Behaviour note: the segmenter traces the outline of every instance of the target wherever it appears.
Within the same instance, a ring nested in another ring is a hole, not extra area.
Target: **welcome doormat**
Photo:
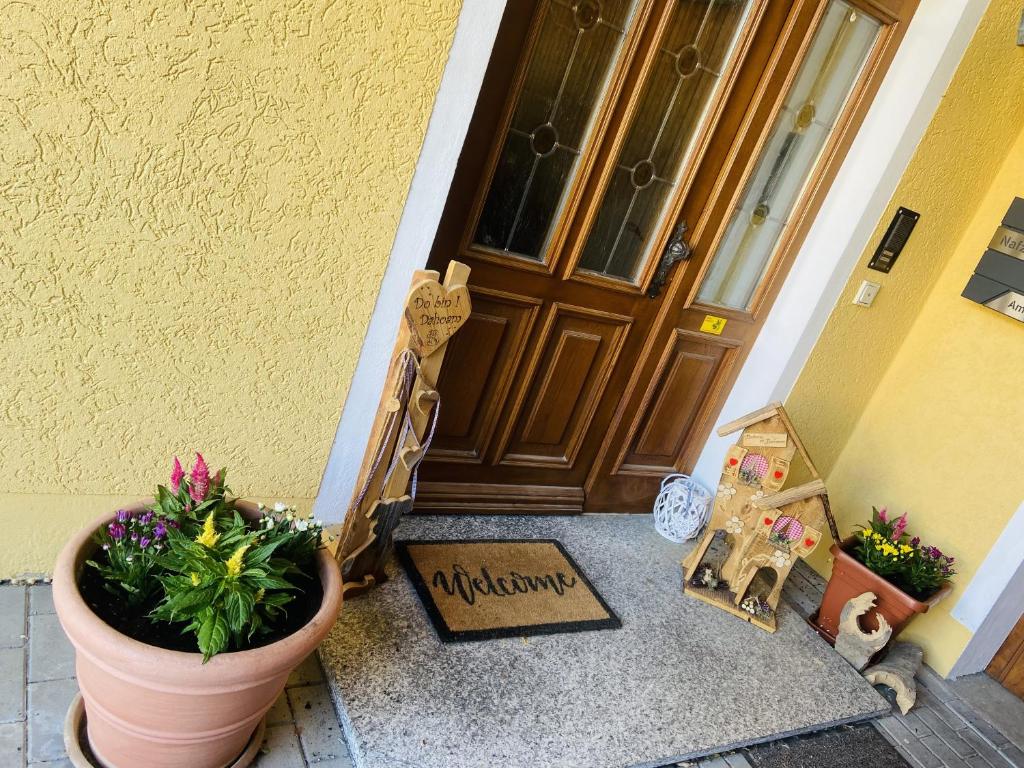
[[[621,622],[558,541],[553,539],[506,540],[496,539],[473,539],[469,540],[413,540],[396,542],[396,551],[442,642],[455,642],[519,636],[620,628]]]

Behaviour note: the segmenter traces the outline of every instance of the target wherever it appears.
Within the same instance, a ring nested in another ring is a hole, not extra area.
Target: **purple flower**
[[[915,548],[919,547],[921,541],[920,537],[916,537],[916,536],[911,539],[910,546]]]
[[[176,530],[180,528],[180,524],[177,520],[172,520],[168,522],[169,527],[176,529]]]
[[[147,512],[140,517],[140,523],[144,525],[148,525],[152,521],[153,517],[153,512]]]
[[[123,509],[117,511],[116,518],[117,522],[122,523],[128,522],[131,518],[132,514],[130,511]]]
[[[139,543],[140,547],[144,549],[151,543],[151,539],[146,536],[140,537]]]
[[[209,489],[210,483],[210,479],[209,470],[204,459],[201,454],[197,452],[196,459],[191,471],[189,493],[191,497],[197,504],[203,501]]]
[[[184,471],[177,456],[175,456],[170,479],[171,491],[176,494],[180,491],[180,483],[184,476]]]
[[[156,539],[162,539],[166,534],[167,529],[164,522],[160,521],[154,526],[153,530],[153,534]]]
[[[137,542],[139,538],[139,534],[136,532],[132,532],[129,537],[133,542]]]
[[[126,533],[126,527],[121,523],[116,522],[109,524],[108,529],[109,535],[115,540],[123,539]]]

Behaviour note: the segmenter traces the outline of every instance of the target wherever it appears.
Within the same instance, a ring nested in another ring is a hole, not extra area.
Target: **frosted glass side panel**
[[[879,22],[841,0],[831,0],[808,53],[778,116],[737,209],[733,211],[728,226],[698,293],[698,300],[703,303],[744,310],[748,309],[808,180],[812,175],[847,100],[872,49],[881,27]]]

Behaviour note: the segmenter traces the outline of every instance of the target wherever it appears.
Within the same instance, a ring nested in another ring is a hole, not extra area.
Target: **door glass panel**
[[[538,260],[542,258],[599,107],[634,8],[635,0],[551,0],[544,12],[537,42],[528,64],[524,81],[474,236],[476,246]]]
[[[641,95],[636,112],[615,165],[612,176],[583,249],[580,266],[586,270],[634,281],[649,251],[665,207],[689,162],[722,84],[722,74],[729,63],[752,3],[748,0],[677,0],[666,32]]]
[[[737,208],[732,215],[725,233],[698,293],[698,300],[703,303],[745,310],[750,306],[802,191],[807,183],[867,59],[881,26],[879,22],[841,0],[831,0],[793,85]]]

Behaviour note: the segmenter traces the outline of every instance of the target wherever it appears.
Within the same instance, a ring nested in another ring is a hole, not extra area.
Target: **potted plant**
[[[335,621],[342,601],[340,573],[332,556],[322,546],[324,537],[320,521],[297,516],[294,509],[278,503],[272,510],[228,497],[224,469],[212,477],[199,453],[188,478],[176,457],[168,486],[158,486],[155,502],[137,505],[102,516],[68,542],[58,558],[54,576],[54,601],[59,619],[75,649],[78,681],[84,703],[89,748],[106,768],[218,768],[248,765],[255,751],[251,744],[264,715],[281,693],[290,672],[319,645]]]
[[[907,535],[907,514],[892,519],[885,508],[880,510],[873,508],[872,520],[854,535],[830,547],[834,557],[833,570],[818,612],[811,617],[811,622],[825,638],[834,643],[842,609],[848,600],[866,592],[872,592],[877,596],[876,607],[860,619],[867,631],[878,628],[877,616],[881,613],[892,628],[892,638],[896,637],[916,615],[926,612],[950,593],[952,586],[948,579],[955,574],[954,559],[932,546],[922,546],[920,538]]]

